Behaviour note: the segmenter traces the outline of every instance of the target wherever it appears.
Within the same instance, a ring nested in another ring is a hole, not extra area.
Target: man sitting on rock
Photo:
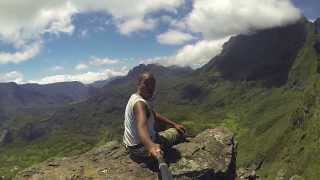
[[[124,131],[123,142],[131,158],[132,159],[137,162],[146,162],[162,155],[163,155],[163,150],[181,141],[184,137],[185,129],[183,125],[174,122],[154,111],[152,105],[150,101],[153,99],[155,90],[156,82],[154,76],[150,73],[145,72],[145,73],[140,74],[138,81],[137,88],[137,92],[131,95],[127,104],[125,112]],[[161,132],[156,132],[154,125],[155,125],[155,122],[165,124],[173,127]]]

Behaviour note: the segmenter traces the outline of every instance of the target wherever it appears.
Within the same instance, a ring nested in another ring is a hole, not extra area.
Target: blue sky
[[[320,1],[318,0],[293,0],[293,2],[300,10],[301,8],[302,13],[307,17],[312,20],[314,20],[319,17],[320,17]]]
[[[40,4],[37,0],[29,0],[22,3],[18,0],[11,0],[6,2],[0,2],[0,50],[0,82],[14,81],[18,83],[47,83],[78,80],[86,83],[109,78],[113,76],[124,75],[131,68],[141,63],[158,63],[164,65],[174,65],[198,67],[204,64],[221,51],[222,45],[230,36],[247,32],[253,29],[260,29],[289,24],[299,18],[300,13],[304,13],[310,20],[320,16],[320,2],[316,0],[296,0],[292,3],[288,0],[282,0],[282,4],[276,0],[266,1],[244,0],[240,3],[236,0],[227,0],[223,2],[216,0],[138,0],[134,2],[126,0],[74,1],[56,0]],[[12,9],[17,14],[12,14]],[[257,12],[261,13],[256,16]]]

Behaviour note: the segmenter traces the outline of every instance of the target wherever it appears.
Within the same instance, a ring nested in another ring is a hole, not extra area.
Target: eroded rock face
[[[197,136],[189,142],[180,144],[175,146],[174,149],[181,153],[181,158],[176,162],[171,164],[170,169],[173,175],[178,179],[235,179],[235,160],[236,156],[235,149],[235,143],[233,138],[233,134],[229,131],[225,129],[208,129]]]
[[[68,158],[49,160],[20,172],[14,179],[52,179],[56,178],[63,179],[106,179],[110,180],[115,179],[136,180],[147,179],[159,179],[158,172],[152,171],[146,168],[143,168],[131,160],[123,147],[117,142],[112,141],[102,146],[94,149],[82,155]],[[208,129],[189,141],[175,146],[165,155],[170,169],[175,179],[225,179],[235,179],[235,165],[236,147],[233,134],[225,128],[217,128],[215,129]]]

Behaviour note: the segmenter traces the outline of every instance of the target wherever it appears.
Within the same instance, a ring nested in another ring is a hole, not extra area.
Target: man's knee
[[[170,128],[164,131],[160,132],[159,131],[160,140],[164,143],[165,143],[166,146],[171,146],[179,143],[184,141],[184,134],[179,133],[175,128]]]

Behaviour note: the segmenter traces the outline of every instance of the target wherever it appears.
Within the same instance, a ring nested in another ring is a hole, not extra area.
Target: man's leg
[[[159,134],[158,138],[157,138],[159,142],[163,148],[168,148],[179,143],[184,141],[184,134],[179,133],[175,128],[169,128],[168,130],[162,131],[157,134]]]
[[[129,147],[127,148],[128,154],[129,152],[130,158],[131,158],[137,161],[144,160],[148,158],[148,153],[144,146],[140,146],[140,147],[133,148]]]
[[[166,130],[159,132],[157,137],[156,138],[156,143],[159,143],[162,147],[164,151],[172,146],[184,141],[184,135],[180,133],[174,128],[170,128]],[[131,147],[126,148],[132,160],[140,164],[145,164],[152,170],[157,170],[156,159],[149,156],[149,154],[145,147],[142,144],[141,146],[134,148],[129,148]]]
[[[128,147],[127,150],[131,159],[137,163],[141,165],[140,166],[144,168],[148,168],[153,171],[157,171],[156,161],[155,159],[150,157],[148,152],[144,146],[143,145],[141,146],[136,148],[132,148]]]

